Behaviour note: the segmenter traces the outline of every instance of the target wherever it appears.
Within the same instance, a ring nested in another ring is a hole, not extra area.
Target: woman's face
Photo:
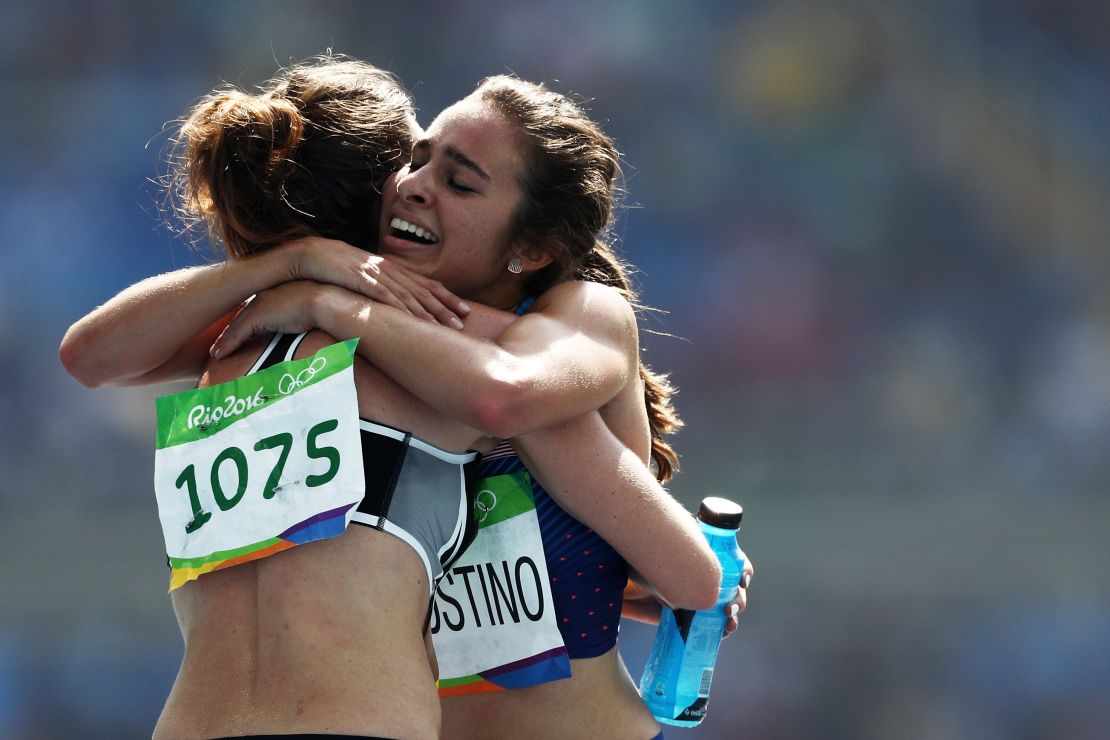
[[[477,100],[467,98],[442,112],[413,147],[412,162],[386,181],[382,208],[380,253],[417,272],[438,280],[461,297],[501,307],[511,307],[519,298],[520,288],[505,268],[514,255],[509,249],[510,224],[522,197],[520,182],[525,170],[515,129],[506,119]]]

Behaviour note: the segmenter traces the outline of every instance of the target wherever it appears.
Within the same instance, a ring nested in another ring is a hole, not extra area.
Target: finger
[[[727,609],[728,618],[726,622],[724,631],[723,638],[727,638],[731,634],[738,629],[739,623],[739,619],[738,619],[740,611],[736,604],[730,604]]]
[[[387,258],[382,258],[378,266],[379,271],[384,275],[388,273],[397,283],[404,286],[415,300],[420,304],[420,309],[425,311],[441,324],[458,328],[462,328],[461,318],[470,312],[470,306],[438,281],[410,270],[394,263]],[[415,315],[419,315],[419,310],[410,305]]]
[[[299,259],[295,264],[294,279],[306,279],[339,286],[371,297],[376,285],[377,265],[384,259],[343,242],[317,237],[307,237],[290,243],[300,244]]]
[[[389,305],[422,320],[436,322],[437,318],[427,310],[415,294],[420,289],[405,272],[395,266],[391,266],[388,273],[383,271],[377,274],[377,287],[371,297],[379,302]]]
[[[434,295],[438,302],[458,316],[463,317],[469,314],[470,310],[470,306],[466,302],[444,286],[441,282],[434,280],[426,279],[426,286]]]
[[[428,290],[417,285],[406,285],[403,294],[403,300],[409,312],[418,318],[440,324],[440,316],[445,316],[448,323],[453,319],[458,322],[457,317],[441,305],[431,294]],[[461,322],[457,328],[461,328]]]
[[[256,329],[248,316],[244,317],[248,310],[244,309],[224,329],[217,338],[210,349],[211,356],[220,359],[231,354],[256,333]]]
[[[248,317],[253,307],[257,305],[258,296],[254,295],[247,299],[242,307],[218,335],[209,350],[210,356],[217,358],[223,357],[230,353],[227,348],[228,344],[231,340],[228,333],[232,326]]]
[[[209,355],[217,359],[223,356],[225,353],[222,342],[227,331],[227,327],[225,327],[216,338],[209,349]]]
[[[438,323],[458,329],[463,329],[463,324],[457,312],[446,305],[430,287],[419,287],[414,294],[421,303],[422,307],[431,314]]]
[[[404,283],[412,302],[408,305],[413,314],[456,329],[461,329],[463,325],[459,314],[442,301],[441,296],[451,296],[456,304],[462,303],[436,281],[423,278],[415,278],[405,275],[397,275],[398,284]]]
[[[742,570],[741,583],[741,588],[747,588],[751,580],[754,576],[754,566],[750,558],[741,549],[740,556],[744,562],[744,566]]]
[[[409,304],[399,296],[407,293],[403,288],[399,290],[394,281],[388,276],[380,273],[376,275],[365,275],[366,280],[363,285],[359,287],[359,292],[375,301],[408,313],[412,313]]]
[[[741,588],[732,600],[721,608],[729,615],[744,613],[747,607],[747,593],[745,589]]]
[[[737,616],[746,610],[748,601],[747,584],[750,580],[747,574],[742,574],[739,586],[732,600],[725,604],[722,608],[729,617]]]

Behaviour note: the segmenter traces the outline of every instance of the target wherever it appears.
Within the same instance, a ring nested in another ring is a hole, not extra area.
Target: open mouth
[[[390,222],[391,232],[395,237],[419,244],[430,245],[438,243],[439,238],[432,232],[398,217],[394,217]]]

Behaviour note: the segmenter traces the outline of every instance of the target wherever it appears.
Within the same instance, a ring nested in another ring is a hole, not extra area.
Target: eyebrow
[[[474,161],[457,149],[447,145],[444,149],[445,156],[460,165],[472,171],[481,178],[486,181],[491,181],[491,177]],[[426,139],[418,141],[414,146],[414,150],[418,149],[424,151],[431,149],[431,142]]]

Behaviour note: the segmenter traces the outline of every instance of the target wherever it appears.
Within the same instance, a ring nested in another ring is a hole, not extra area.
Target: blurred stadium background
[[[175,673],[182,646],[165,592],[167,578],[151,488],[153,396],[176,389],[87,391],[66,376],[56,359],[57,342],[70,322],[139,277],[193,263],[196,257],[158,225],[154,188],[166,123],[220,81],[254,85],[286,63],[330,48],[396,71],[418,100],[423,124],[483,76],[508,70],[588,97],[627,157],[629,205],[619,225],[625,254],[638,265],[644,300],[666,313],[644,315],[648,351],[650,363],[674,374],[688,427],[677,440],[685,465],[672,490],[692,509],[704,494],[735,496],[747,509],[741,538],[759,566],[743,627],[724,647],[706,723],[675,738],[1015,739],[1105,737],[1110,723],[1110,501],[1110,5],[1082,0],[892,0],[453,2],[36,2],[0,4],[0,82],[5,103],[0,150],[0,622],[0,736],[7,738],[118,738],[147,736]],[[638,676],[652,631],[631,624],[621,635],[630,668]]]

